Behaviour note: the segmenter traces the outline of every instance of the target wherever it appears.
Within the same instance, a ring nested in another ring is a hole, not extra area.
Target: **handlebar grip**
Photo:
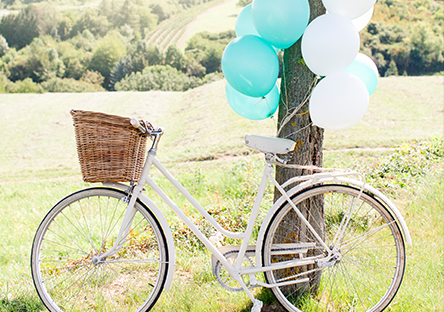
[[[133,127],[137,129],[143,133],[146,133],[147,131],[140,123],[137,119],[133,118],[132,117],[130,122]]]

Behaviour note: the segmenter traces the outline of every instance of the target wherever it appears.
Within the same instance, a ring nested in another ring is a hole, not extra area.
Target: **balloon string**
[[[320,78],[320,76],[316,76],[306,94],[303,101],[295,108],[291,114],[286,117],[284,121],[280,126],[278,131],[277,132],[276,136],[279,137],[279,135],[283,129],[286,124],[290,122],[290,121],[299,111],[307,102],[310,99],[313,88],[315,87]],[[312,124],[311,122],[310,124],[299,130],[299,131],[304,129]],[[287,93],[286,91],[286,95],[287,97]],[[288,100],[287,98],[287,102],[288,104]],[[285,76],[284,79],[285,81]]]
[[[256,106],[261,102],[264,100],[265,100],[269,111],[269,114],[272,116],[269,118],[273,118],[273,115],[271,114],[272,110],[269,103],[267,98],[264,96],[253,106]]]
[[[287,137],[289,137],[298,133],[313,125],[313,124],[311,121],[309,124],[301,128],[296,131],[292,132],[287,135]]]

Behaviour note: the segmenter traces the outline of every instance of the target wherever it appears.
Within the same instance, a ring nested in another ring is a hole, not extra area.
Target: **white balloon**
[[[351,20],[363,15],[375,4],[376,0],[322,0],[325,7],[330,13],[337,14],[344,16]]]
[[[352,22],[346,18],[336,14],[325,14],[313,20],[308,26],[303,36],[301,45],[302,55],[306,65],[310,68],[311,71],[321,76],[326,76],[331,74],[340,72],[347,68],[354,60],[359,52],[360,42],[359,34]]]
[[[364,83],[354,75],[347,73],[337,73],[328,76],[321,80],[312,93],[309,103],[309,110],[311,119],[314,124],[320,127],[331,130],[338,130],[350,127],[359,122],[366,112],[369,104],[369,95],[366,87]]]
[[[361,16],[352,20],[351,20],[354,25],[358,31],[358,32],[365,28],[367,26],[371,19],[373,15],[374,10],[374,6],[372,6],[370,10],[365,13]]]

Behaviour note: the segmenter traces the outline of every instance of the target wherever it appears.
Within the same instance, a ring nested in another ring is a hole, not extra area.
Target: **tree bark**
[[[281,83],[281,97],[279,106],[278,123],[279,130],[284,121],[307,97],[310,94],[313,83],[316,82],[316,76],[305,64],[302,57],[301,48],[301,38],[292,46],[284,51],[282,78]],[[296,148],[289,163],[301,165],[309,165],[322,166],[322,159],[323,129],[311,125],[307,101],[293,118],[289,122],[285,124],[279,134],[279,137],[290,139],[296,141]],[[276,178],[279,183],[283,183],[290,178],[298,175],[311,174],[311,170],[306,170],[278,167],[276,169]],[[321,0],[309,0],[310,6],[310,22],[318,16],[327,13]],[[275,201],[281,195],[275,194]]]
[[[308,98],[318,78],[304,63],[301,50],[301,39],[284,52],[282,81],[281,82],[281,97],[279,106],[278,125],[278,136],[296,141],[296,148],[288,164],[311,165],[322,167],[323,155],[322,147],[324,130],[311,124],[308,106]],[[302,214],[307,217],[309,221],[314,227],[317,233],[323,238],[325,234],[324,221],[323,196],[319,196],[299,207]],[[305,170],[276,166],[276,181],[281,184],[294,176],[312,174],[312,170]],[[312,293],[316,293],[320,282],[321,272],[309,274],[310,282],[303,284],[298,284],[288,287],[296,289],[302,287]],[[299,233],[297,229],[302,229],[301,220],[294,214],[290,213],[285,217],[291,219],[290,223],[295,224],[295,237],[298,237],[298,241],[307,241],[308,237],[313,237],[310,233]],[[327,13],[321,0],[309,0],[310,6],[310,22],[318,16]],[[288,116],[292,114],[301,104],[303,104],[289,121]],[[282,195],[275,189],[275,201]],[[313,256],[315,251],[311,251],[307,256]],[[305,267],[300,270],[309,270],[314,268]],[[317,219],[313,222],[312,218]]]

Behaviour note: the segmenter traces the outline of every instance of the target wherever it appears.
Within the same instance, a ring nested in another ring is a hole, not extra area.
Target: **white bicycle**
[[[214,219],[161,164],[155,156],[163,132],[161,128],[156,129],[149,124],[132,119],[134,130],[140,138],[149,137],[153,142],[147,156],[143,155],[140,177],[137,183],[126,184],[104,181],[103,186],[84,189],[65,197],[51,209],[38,228],[33,242],[31,260],[32,275],[36,289],[45,306],[51,311],[149,311],[155,304],[164,288],[170,289],[175,269],[175,248],[172,234],[166,219],[154,202],[143,193],[144,187],[149,186],[177,215],[212,253],[212,269],[219,283],[229,291],[245,291],[253,303],[252,311],[260,311],[263,303],[253,297],[251,287],[268,287],[286,311],[382,311],[389,305],[400,287],[406,263],[404,240],[411,245],[411,238],[401,214],[388,198],[364,182],[362,175],[354,172],[324,172],[294,177],[280,186],[273,176],[273,165],[285,163],[284,156],[295,148],[295,142],[285,139],[246,135],[247,146],[265,153],[265,167],[246,231],[235,233],[222,228]],[[216,236],[207,238],[150,177],[151,167],[156,167],[215,228]],[[255,245],[249,245],[266,186],[269,180],[282,195],[269,210],[260,228]],[[242,240],[241,246],[216,247],[214,238],[221,235]],[[95,114],[90,131],[95,134],[97,126],[110,115]],[[105,133],[131,131],[118,129],[99,134],[91,140],[111,141]],[[129,160],[141,156],[140,144],[131,153]],[[76,132],[78,145],[81,139]],[[87,112],[73,111],[80,115]]]

